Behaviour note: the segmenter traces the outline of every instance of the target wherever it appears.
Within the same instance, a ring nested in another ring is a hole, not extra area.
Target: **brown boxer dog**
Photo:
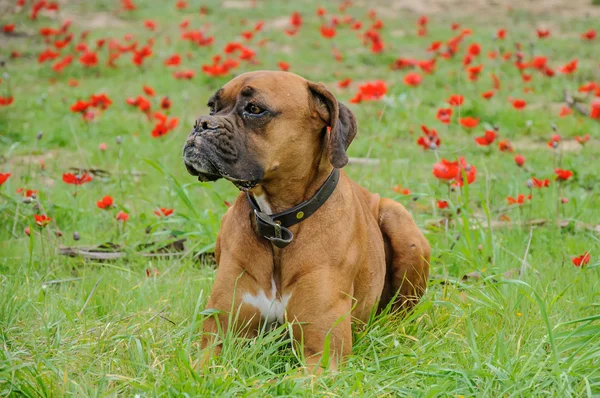
[[[217,331],[231,327],[247,336],[255,336],[265,323],[291,321],[295,340],[302,343],[307,365],[318,368],[324,367],[335,368],[341,358],[352,351],[351,318],[366,322],[372,310],[391,304],[394,309],[411,308],[424,293],[429,271],[430,246],[405,208],[400,204],[367,191],[339,170],[348,162],[346,151],[357,132],[356,117],[322,84],[312,82],[290,72],[258,71],[240,75],[218,90],[209,100],[210,115],[199,117],[184,147],[184,162],[189,172],[201,181],[212,181],[225,177],[242,191],[223,217],[215,248],[218,270],[207,308],[218,310],[215,315],[204,320],[202,345],[206,349],[204,360],[221,350]],[[326,339],[329,347],[328,356],[323,353]],[[233,318],[235,325],[227,325]]]

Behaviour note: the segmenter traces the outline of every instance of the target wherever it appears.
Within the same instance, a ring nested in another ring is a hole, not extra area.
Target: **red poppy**
[[[567,106],[562,106],[560,111],[559,114],[560,117],[564,117],[572,114],[572,109]]]
[[[291,15],[290,19],[290,23],[293,27],[297,29],[301,27],[303,23],[303,20],[301,15],[299,12],[295,12]]]
[[[538,38],[545,38],[549,36],[550,34],[550,33],[549,29],[541,29],[537,28],[536,31]]]
[[[464,169],[467,176],[467,183],[470,184],[476,180],[476,169],[474,166],[467,164],[464,158],[460,157],[458,161],[453,162],[443,159],[434,165],[433,170],[433,174],[436,178],[446,180],[454,180],[454,184],[461,186],[464,184],[462,173]]]
[[[8,106],[12,104],[14,100],[14,98],[13,96],[5,97],[0,96],[0,106]]]
[[[181,62],[181,57],[177,54],[175,54],[166,59],[164,63],[167,66],[178,66]]]
[[[481,94],[482,98],[483,98],[487,100],[491,98],[495,95],[495,92],[493,91],[487,91]]]
[[[449,105],[454,106],[460,106],[462,105],[464,101],[464,97],[462,95],[458,95],[454,94],[455,95],[451,95],[447,101]]]
[[[184,71],[179,71],[173,72],[173,76],[177,79],[183,79],[188,80],[192,79],[195,75],[195,71],[193,70],[182,70]]]
[[[451,108],[439,108],[437,112],[436,117],[441,123],[448,124],[451,122],[451,118],[453,111]]]
[[[82,100],[79,100],[69,108],[72,112],[76,112],[82,113],[86,111],[90,105],[90,103]]]
[[[171,209],[165,208],[160,208],[155,210],[154,209],[154,214],[155,214],[160,217],[166,217],[170,216],[173,212],[175,210]]]
[[[352,80],[353,79],[347,78],[346,79],[339,81],[337,85],[341,88],[346,88],[351,84]]]
[[[525,162],[526,161],[524,156],[520,155],[515,155],[514,159],[517,166],[522,167],[524,166]]]
[[[468,117],[461,118],[460,117],[459,122],[463,127],[468,128],[473,128],[477,126],[479,122],[479,118],[474,118],[470,116],[466,116]]]
[[[508,140],[498,141],[499,150],[502,152],[513,152],[513,148],[511,144]]]
[[[87,51],[83,53],[79,59],[79,62],[83,65],[87,67],[89,67],[96,66],[98,62],[98,58],[96,53],[94,52]]]
[[[517,110],[521,110],[525,108],[526,104],[526,101],[521,99],[516,99],[512,100],[512,102],[513,107]]]
[[[588,265],[591,259],[589,252],[586,252],[580,256],[572,258],[572,262],[574,266],[579,267]]]
[[[105,110],[112,104],[112,101],[108,98],[106,94],[102,93],[98,94],[92,94],[90,97],[90,103],[89,103],[91,107],[96,107]]]
[[[477,56],[480,54],[481,50],[481,46],[477,43],[474,43],[470,45],[468,49],[468,54],[473,56]]]
[[[63,181],[68,184],[75,185],[82,185],[91,181],[92,181],[92,176],[87,174],[88,173],[84,173],[81,175],[77,175],[70,173],[64,173],[62,177]]]
[[[484,136],[476,137],[475,140],[478,145],[483,146],[488,146],[494,142],[496,138],[496,132],[492,130],[486,130]]]
[[[579,92],[590,93],[588,92],[593,92],[596,88],[597,86],[595,82],[589,82],[585,84],[580,86],[578,90]]]
[[[426,50],[429,52],[434,52],[438,51],[441,47],[442,43],[441,41],[436,41],[432,43],[431,43],[428,49]]]
[[[555,171],[556,176],[558,181],[566,181],[572,177],[573,176],[573,172],[569,170],[559,169],[561,168],[556,168]]]
[[[170,131],[176,128],[178,124],[178,118],[174,117],[169,120],[167,116],[158,112],[154,114],[154,118],[158,120],[158,121],[153,130],[151,136],[155,138],[166,135]]]
[[[595,101],[591,103],[590,118],[595,119],[600,119],[600,101],[598,100]]]
[[[170,109],[171,105],[171,102],[169,98],[167,97],[163,97],[161,101],[161,106],[160,104],[161,109],[166,110]]]
[[[577,69],[578,63],[578,59],[575,59],[566,64],[560,68],[559,69],[560,72],[564,74],[570,74],[576,71]]]
[[[129,11],[135,10],[137,8],[133,2],[132,0],[121,0],[121,5],[124,10]]]
[[[525,196],[524,194],[518,194],[517,198],[514,198],[510,196],[507,197],[507,201],[509,205],[517,204],[522,205],[520,204],[524,204],[525,200],[530,200],[532,199],[532,195]]]
[[[38,55],[38,63],[43,63],[48,60],[54,60],[54,59],[59,57],[61,53],[51,50],[53,49],[46,49]]]
[[[32,197],[32,196],[37,194],[38,192],[38,190],[26,189],[22,188],[18,188],[16,191],[16,193],[20,194],[24,197]]]
[[[409,189],[407,188],[402,188],[402,185],[399,184],[391,189],[398,194],[407,195],[409,195],[413,192]]]
[[[129,214],[126,213],[122,211],[119,211],[116,216],[116,220],[126,222],[129,218]]]
[[[537,188],[542,188],[549,187],[550,185],[550,180],[548,179],[541,180],[534,177],[531,177],[530,183],[531,181],[531,186]]]
[[[157,26],[157,24],[155,21],[151,20],[145,20],[144,22],[144,26],[148,29],[152,31],[156,30]]]
[[[359,86],[359,90],[355,97],[349,100],[352,103],[359,103],[362,101],[369,101],[378,100],[382,98],[387,92],[387,87],[384,81],[378,80],[380,81],[368,82]]]
[[[404,84],[408,85],[409,86],[417,86],[421,83],[422,79],[422,78],[419,74],[414,72],[410,72],[405,75],[404,80]]]
[[[15,29],[15,24],[7,24],[3,26],[3,31],[6,33],[10,33],[14,31]]]
[[[595,39],[597,35],[596,31],[592,28],[587,31],[581,34],[582,39],[591,40]]]
[[[11,175],[11,173],[0,173],[0,186],[2,186],[8,179]]]
[[[553,134],[551,137],[551,139],[547,144],[549,147],[554,149],[557,148],[561,140],[561,136],[558,134]]]
[[[241,35],[246,41],[250,41],[254,36],[254,32],[252,31],[245,31],[241,33]]]
[[[282,62],[278,62],[278,66],[280,70],[284,71],[288,71],[290,66],[290,64],[286,62],[280,61]]]
[[[52,66],[52,69],[57,72],[61,72],[63,69],[71,64],[74,58],[73,55],[67,55],[61,60],[56,63]]]
[[[449,207],[449,203],[447,201],[441,200],[437,200],[437,208],[440,209],[444,209]]]
[[[507,31],[505,30],[507,29],[499,29],[497,32],[496,37],[501,40],[504,40],[506,36]]]
[[[35,224],[42,228],[46,227],[50,222],[52,219],[48,217],[45,215],[36,215],[38,214],[34,215]]]
[[[587,134],[584,136],[577,136],[576,135],[575,140],[582,145],[584,145],[590,140],[590,136],[591,135]]]
[[[96,203],[98,208],[103,209],[107,209],[113,206],[113,199],[112,197],[107,195],[108,196],[105,196],[100,200]]]
[[[421,129],[424,135],[418,138],[417,143],[418,145],[422,146],[424,150],[432,149],[432,150],[436,149],[441,145],[441,141],[436,130],[434,129],[430,129],[426,126],[422,124]]]
[[[149,96],[151,96],[151,97],[155,95],[155,90],[150,86],[144,85],[143,88],[144,93]]]
[[[327,25],[322,25],[320,29],[320,34],[321,32],[322,37],[327,38],[331,38],[335,37],[336,33],[335,27]]]

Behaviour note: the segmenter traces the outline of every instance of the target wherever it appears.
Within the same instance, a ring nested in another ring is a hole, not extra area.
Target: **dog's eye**
[[[245,109],[245,111],[249,113],[249,114],[258,115],[264,112],[264,109],[263,109],[258,106],[254,104],[248,104]]]

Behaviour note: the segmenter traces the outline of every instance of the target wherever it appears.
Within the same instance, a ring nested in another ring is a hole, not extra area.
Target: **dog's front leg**
[[[311,372],[320,373],[324,369],[336,370],[338,364],[343,358],[351,353],[352,346],[351,319],[352,300],[349,294],[339,291],[327,290],[336,285],[329,279],[318,272],[305,276],[296,282],[286,311],[288,320],[291,321],[296,342],[302,342],[307,366]]]

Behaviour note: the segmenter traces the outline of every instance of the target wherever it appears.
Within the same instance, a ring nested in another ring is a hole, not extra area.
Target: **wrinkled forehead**
[[[287,72],[252,72],[243,74],[233,79],[216,92],[209,100],[209,102],[230,103],[235,103],[241,98],[253,98],[262,103],[271,105],[277,108],[297,107],[303,104],[308,104],[308,84],[306,80],[294,74]]]

